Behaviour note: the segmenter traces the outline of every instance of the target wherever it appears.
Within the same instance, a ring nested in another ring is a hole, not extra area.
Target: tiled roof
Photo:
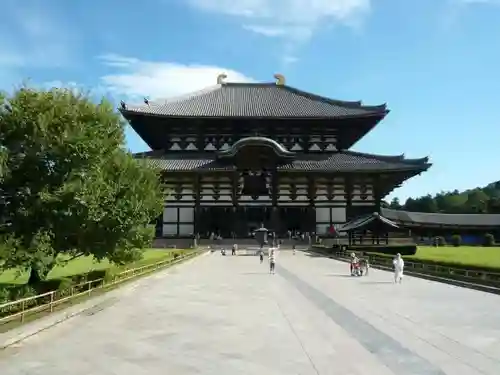
[[[375,221],[377,221],[387,226],[395,228],[399,228],[399,226],[393,221],[386,218],[375,212],[371,214],[365,215],[358,217],[343,225],[336,230],[339,232],[347,232],[357,230],[367,226]]]
[[[334,171],[341,172],[364,171],[377,171],[381,170],[388,171],[407,170],[424,171],[430,167],[427,158],[419,159],[406,159],[400,156],[381,156],[348,151],[328,154],[297,154],[296,159],[289,163],[278,166],[278,170],[301,171]],[[216,159],[215,153],[202,153],[198,154],[190,153],[176,153],[162,154],[159,152],[153,151],[134,155],[138,158],[144,159],[153,167],[169,171],[191,171],[214,170],[235,170],[234,166]]]
[[[455,226],[500,227],[500,214],[454,214],[432,213],[413,212],[387,209],[380,210],[382,215],[391,220],[401,223],[420,225],[434,225]]]
[[[351,102],[335,100],[305,92],[286,85],[278,85],[274,83],[223,83],[206,89],[176,98],[159,101],[151,101],[138,105],[124,104],[121,110],[125,117],[130,113],[137,113],[161,116],[178,117],[236,117],[279,118],[337,118],[372,115],[385,115],[387,111],[386,105],[374,106],[365,106],[360,102]]]

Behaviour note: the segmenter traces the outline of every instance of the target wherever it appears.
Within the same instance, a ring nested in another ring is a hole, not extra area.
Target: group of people
[[[393,260],[394,278],[394,282],[400,284],[402,283],[404,266],[404,260],[399,252]],[[362,260],[357,257],[355,253],[351,253],[350,266],[351,275],[363,276],[363,270],[361,267]],[[367,260],[363,260],[363,266],[365,270],[364,271],[366,275],[368,274],[369,264]]]
[[[355,253],[351,253],[350,266],[351,275],[355,275],[362,276],[364,271],[360,267],[363,266],[365,275],[367,275],[370,267],[368,261],[359,259]],[[404,260],[399,252],[393,260],[394,278],[394,282],[400,284],[402,283],[404,266]],[[269,270],[270,274],[275,274],[277,252],[279,248],[279,244],[275,247],[271,247],[268,252],[269,262]],[[260,263],[262,264],[264,260],[264,252],[261,247],[259,251],[259,255]],[[232,255],[236,255],[237,250],[238,248],[236,243],[231,249]],[[296,253],[295,244],[292,250],[294,256]],[[220,251],[222,255],[226,255],[224,248]]]

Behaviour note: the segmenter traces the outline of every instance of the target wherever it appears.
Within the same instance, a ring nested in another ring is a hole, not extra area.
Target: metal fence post
[[[50,295],[50,302],[49,304],[50,308],[50,312],[53,312],[54,295],[54,291],[52,291]]]

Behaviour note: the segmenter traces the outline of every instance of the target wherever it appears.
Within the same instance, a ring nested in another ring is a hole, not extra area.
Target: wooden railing
[[[478,283],[492,285],[500,288],[500,273],[478,270],[471,270],[440,265],[405,260],[405,269],[418,273],[434,275],[439,276],[444,278],[448,277],[471,283]],[[370,265],[387,269],[393,269],[392,259],[385,257],[370,255],[372,256],[363,257],[368,259]],[[350,261],[349,257],[343,253],[337,252],[330,254],[336,259],[344,261]]]
[[[102,278],[82,283],[63,290],[57,290],[38,295],[9,302],[0,305],[0,325],[19,318],[21,322],[24,322],[26,316],[43,311],[53,312],[55,307],[78,297],[86,295],[91,296],[93,291],[107,288],[121,283],[138,276],[152,272],[168,265],[174,264],[191,257],[199,253],[199,251],[192,251],[176,258],[172,258],[155,263],[124,271],[113,275],[110,279]]]

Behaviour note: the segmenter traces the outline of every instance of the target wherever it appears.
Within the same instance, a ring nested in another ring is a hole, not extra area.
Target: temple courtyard
[[[365,375],[449,375],[500,374],[500,296],[406,276],[402,285],[393,285],[391,273],[372,269],[368,277],[356,278],[348,276],[348,264],[300,252],[283,251],[278,255],[276,275],[269,275],[267,260],[262,265],[255,256],[222,256],[218,253],[208,254],[135,282],[109,294],[95,307],[0,352],[0,374],[5,375],[162,374],[189,375],[194,374],[241,375],[245,374],[274,375],[308,374]]]

